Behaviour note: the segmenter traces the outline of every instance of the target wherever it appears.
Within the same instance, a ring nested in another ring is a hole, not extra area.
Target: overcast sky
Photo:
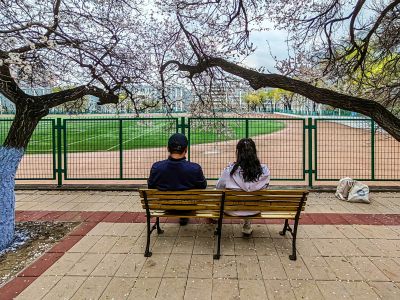
[[[287,46],[285,40],[287,37],[287,32],[271,29],[269,31],[259,32],[251,32],[250,39],[257,48],[255,52],[244,61],[245,64],[251,67],[265,67],[266,71],[268,70],[271,72],[276,72],[275,66],[275,62],[271,55],[275,56],[279,59],[283,59],[287,57]]]

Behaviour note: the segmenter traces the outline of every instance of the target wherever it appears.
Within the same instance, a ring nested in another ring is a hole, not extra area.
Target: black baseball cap
[[[180,152],[184,150],[188,145],[188,141],[187,137],[183,134],[179,133],[175,133],[169,138],[168,143],[168,149],[171,151],[176,151]]]

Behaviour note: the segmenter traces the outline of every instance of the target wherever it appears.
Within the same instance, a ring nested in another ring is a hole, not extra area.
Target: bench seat
[[[151,256],[150,245],[150,235],[156,228],[159,235],[164,231],[160,228],[159,217],[184,218],[209,218],[218,219],[218,224],[216,229],[217,241],[217,252],[214,256],[215,259],[219,259],[223,219],[285,219],[283,230],[279,233],[284,236],[288,230],[292,236],[292,254],[288,256],[292,260],[296,260],[296,242],[297,230],[301,213],[305,208],[308,191],[295,189],[291,190],[276,190],[268,189],[259,191],[249,192],[230,190],[197,190],[175,191],[160,191],[152,189],[140,189],[139,192],[141,199],[142,206],[146,211],[147,233],[147,241],[145,255],[147,257]],[[260,213],[250,216],[234,216],[226,214],[227,211],[260,211]],[[150,223],[152,217],[157,220],[152,227]],[[289,225],[289,220],[293,220],[293,228]]]
[[[151,212],[151,217],[162,217],[183,218],[219,218],[220,213],[218,212],[220,211],[208,211],[210,212],[204,211],[189,211],[185,212],[183,211],[179,211],[179,213],[175,213],[174,211],[156,210]]]

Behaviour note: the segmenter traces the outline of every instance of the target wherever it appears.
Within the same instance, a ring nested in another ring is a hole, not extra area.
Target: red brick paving
[[[60,258],[64,253],[61,252],[57,253],[52,253],[46,252],[48,253],[45,253],[37,260],[24,270],[20,273],[19,272],[18,277],[38,277],[42,274]]]
[[[80,212],[78,211],[68,211],[64,213],[57,218],[57,221],[79,221],[80,219]]]
[[[103,222],[113,222],[111,223],[115,222],[122,217],[125,213],[126,212],[112,212],[108,214],[103,220]]]
[[[61,241],[52,247],[48,252],[51,253],[64,253],[66,252],[73,247],[76,243],[80,241],[83,237],[82,235],[78,235],[74,236],[69,235],[65,237],[61,240]]]
[[[84,236],[98,224],[100,222],[84,222],[70,233],[69,236]]]
[[[146,216],[144,212],[80,212],[62,211],[58,212],[46,211],[18,211],[16,215],[17,222],[26,221],[77,221],[93,223],[103,222],[122,223],[146,223]],[[400,214],[366,214],[344,213],[303,213],[300,220],[300,224],[305,225],[315,224],[320,225],[400,225]],[[263,224],[272,224],[281,223],[281,220],[253,220],[254,223]],[[161,218],[161,223],[177,223],[179,218]],[[240,223],[240,219],[225,219],[224,224],[233,224]],[[208,219],[192,219],[191,223],[207,223]]]
[[[9,300],[13,299],[17,296],[25,289],[34,281],[39,277],[17,277],[10,281],[2,287],[0,288],[0,292],[1,300]]]

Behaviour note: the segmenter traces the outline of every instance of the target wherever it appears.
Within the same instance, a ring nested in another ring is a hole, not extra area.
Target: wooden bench
[[[288,230],[292,236],[292,254],[288,256],[292,260],[296,260],[296,242],[297,230],[301,212],[305,209],[308,192],[307,190],[275,190],[267,189],[262,191],[249,192],[226,190],[225,193],[223,208],[225,212],[230,211],[258,211],[261,213],[245,218],[256,219],[284,219],[285,221],[283,229],[279,234],[284,236]],[[223,216],[224,219],[239,218],[244,218],[225,214]],[[289,224],[289,220],[294,220],[293,229]]]
[[[196,189],[184,191],[160,191],[152,189],[140,189],[139,192],[141,199],[142,206],[146,211],[147,233],[147,239],[146,248],[144,256],[149,258],[152,254],[149,248],[150,246],[150,237],[152,232],[156,229],[158,234],[162,234],[163,230],[160,228],[159,219],[160,217],[185,218],[209,218],[218,219],[218,228],[222,227],[222,218],[219,216],[223,215],[222,205],[223,203],[224,191],[220,190],[200,190]],[[218,239],[217,254],[213,256],[218,259],[220,255],[220,249],[221,235],[218,235]],[[151,228],[151,218],[157,218],[154,224]]]
[[[146,245],[145,256],[148,257],[152,255],[150,251],[150,235],[156,228],[159,235],[164,231],[160,228],[159,217],[170,217],[179,218],[183,217],[192,218],[211,218],[218,219],[218,224],[216,229],[217,241],[217,251],[213,259],[220,259],[220,247],[222,231],[222,223],[223,219],[242,218],[244,217],[230,216],[224,213],[224,211],[260,211],[259,214],[249,217],[251,219],[285,219],[283,230],[279,233],[284,236],[288,230],[292,236],[292,254],[288,256],[292,260],[296,260],[296,240],[298,224],[301,212],[305,207],[308,191],[304,190],[265,190],[253,192],[248,192],[228,190],[200,190],[174,191],[162,191],[147,189],[139,190],[143,207],[146,211],[147,233],[147,241]],[[155,224],[151,227],[151,218],[156,218]],[[293,229],[289,224],[289,220],[294,220]]]

